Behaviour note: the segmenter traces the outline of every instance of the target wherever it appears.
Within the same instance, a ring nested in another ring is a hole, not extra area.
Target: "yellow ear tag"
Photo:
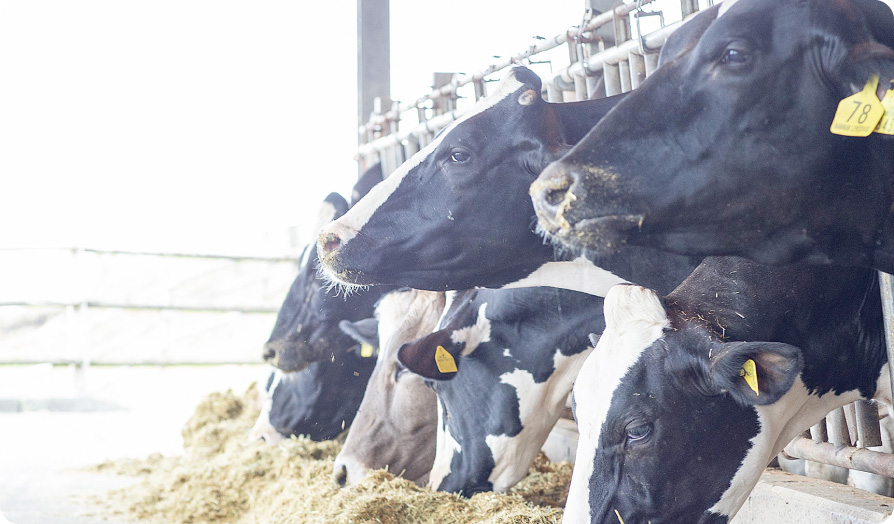
[[[373,346],[367,343],[362,343],[361,348],[360,355],[364,358],[368,358],[373,356],[374,350]]]
[[[446,349],[439,345],[436,349],[435,360],[438,370],[442,373],[451,373],[458,372],[454,358]]]
[[[843,99],[839,104],[830,129],[833,134],[856,137],[865,137],[871,134],[886,111],[876,95],[879,78],[874,75],[869,80],[862,91]]]
[[[752,359],[748,359],[743,365],[743,367],[740,371],[739,376],[745,377],[745,380],[751,389],[759,396],[759,392],[757,376],[756,365]]]
[[[894,89],[892,89],[887,91],[881,103],[884,109],[885,113],[875,129],[874,132],[888,135],[894,135]]]

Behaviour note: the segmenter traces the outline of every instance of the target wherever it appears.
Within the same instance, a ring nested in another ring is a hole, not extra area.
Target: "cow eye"
[[[627,442],[628,444],[644,440],[652,433],[652,424],[648,423],[640,425],[628,427],[626,432],[627,436]]]
[[[726,64],[734,66],[747,63],[750,59],[750,55],[744,48],[730,46],[725,49],[720,61],[722,64]]]
[[[407,371],[407,369],[403,364],[396,360],[395,365],[395,369],[394,380],[397,381],[402,374]]]
[[[463,150],[456,149],[451,152],[450,158],[450,162],[459,164],[460,163],[465,163],[470,159],[471,155],[467,152]]]

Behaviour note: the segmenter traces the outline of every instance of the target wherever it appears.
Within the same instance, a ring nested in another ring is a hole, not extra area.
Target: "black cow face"
[[[319,263],[315,242],[306,247],[301,259],[298,275],[292,285],[281,307],[271,335],[264,348],[264,358],[271,364],[284,371],[299,371],[312,362],[332,359],[333,355],[346,352],[355,346],[356,342],[339,328],[340,321],[358,321],[372,316],[375,302],[392,288],[383,286],[367,289],[358,289],[346,295],[333,288],[317,271]],[[333,192],[325,199],[321,213],[321,222],[326,223],[343,215],[348,209],[348,203],[339,195]],[[376,166],[364,174],[356,187],[368,187],[370,175],[381,177],[381,170]]]
[[[552,260],[553,248],[544,245],[533,230],[534,214],[526,189],[544,167],[569,149],[565,126],[560,126],[555,109],[540,98],[541,82],[531,71],[521,67],[513,69],[495,91],[467,114],[437,135],[432,142],[399,168],[340,219],[321,231],[319,246],[324,268],[338,281],[357,284],[393,284],[428,290],[466,289],[478,286],[498,287],[526,276],[546,260]],[[578,131],[577,139],[617,101],[597,101],[576,112],[586,129]]]
[[[894,19],[889,8],[877,0],[805,1],[758,0],[737,3],[711,23],[697,26],[705,32],[694,46],[673,44],[679,55],[671,58],[592,130],[568,155],[545,170],[531,189],[541,226],[567,246],[612,253],[627,243],[649,246],[686,254],[738,254],[771,264],[800,260],[894,267],[894,256],[873,252],[877,249],[893,253],[883,232],[894,195],[894,139],[876,133],[864,138],[843,137],[829,132],[839,101],[863,88],[870,76],[878,76],[883,94],[894,75]]]
[[[800,349],[786,344],[765,342],[719,342],[703,325],[680,318],[669,319],[655,293],[635,286],[616,286],[605,299],[607,328],[578,376],[574,389],[574,411],[581,433],[565,517],[566,522],[615,523],[724,523],[738,510],[775,452],[774,448],[784,432],[786,401],[780,399],[791,389],[803,366]],[[799,384],[798,393],[806,396],[806,390]]]
[[[547,288],[458,292],[438,331],[401,347],[398,358],[410,370],[428,379],[427,383],[437,393],[440,405],[439,444],[430,480],[432,487],[469,496],[484,490],[505,491],[523,478],[562,411],[573,381],[588,352],[587,332],[602,331],[601,298],[571,291]]]
[[[272,373],[265,389],[267,396],[257,426],[260,435],[270,442],[272,435],[260,433],[260,427],[270,427],[280,436],[306,435],[313,440],[319,441],[333,439],[350,426],[355,417],[376,361],[375,357],[365,357],[353,352],[338,352],[330,359],[312,363],[304,370],[293,373],[285,373],[278,370]]]

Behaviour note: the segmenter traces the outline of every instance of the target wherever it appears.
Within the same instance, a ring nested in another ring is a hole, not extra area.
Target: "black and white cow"
[[[354,351],[332,353],[332,359],[310,363],[303,371],[286,372],[276,369],[272,371],[262,392],[263,396],[260,415],[249,435],[250,440],[263,439],[270,444],[274,444],[291,435],[305,435],[316,441],[333,439],[350,426],[356,415],[376,360],[373,356],[365,357]]]
[[[410,370],[427,377],[439,400],[438,447],[429,481],[431,488],[470,495],[480,491],[505,491],[523,478],[563,410],[574,379],[591,349],[587,334],[603,330],[602,298],[582,293],[554,288],[541,287],[509,290],[473,290],[453,293],[438,331],[402,346],[397,358]],[[457,371],[444,373],[437,367],[436,358],[439,347],[451,355]]]
[[[891,397],[878,287],[874,270],[828,266],[762,266],[742,258],[709,258],[672,293],[663,300],[655,292],[636,286],[616,286],[605,298],[606,328],[580,373],[573,389],[573,407],[581,432],[564,523],[725,523],[736,514],[772,458],[794,437],[824,417],[832,409],[861,398],[876,398],[889,402]]]
[[[315,241],[304,248],[299,265],[299,271],[280,309],[272,332],[264,347],[264,360],[284,371],[299,371],[312,362],[327,360],[337,353],[344,353],[356,346],[356,341],[338,328],[342,320],[356,321],[373,316],[374,303],[385,293],[395,288],[386,286],[358,289],[346,296],[340,296],[317,272],[318,261]],[[332,193],[325,199],[320,211],[319,222],[315,232],[324,225],[341,216],[349,209],[348,203],[338,193]],[[355,186],[352,199],[358,198],[383,176],[381,169],[377,164],[365,172]]]
[[[557,159],[623,97],[562,104],[546,103],[541,97],[541,80],[527,68],[517,67],[511,70],[491,95],[480,101],[471,111],[439,133],[433,141],[372,190],[345,215],[322,229],[318,245],[323,268],[338,282],[350,284],[394,284],[433,290],[456,290],[485,287],[548,285],[602,295],[614,284],[629,280],[668,292],[696,267],[697,260],[645,249],[597,260],[599,268],[585,258],[557,257],[553,246],[546,245],[534,229],[534,210],[527,192],[531,183],[548,163]]]
[[[877,77],[879,87],[866,99],[884,96],[894,78],[894,20],[890,8],[878,0],[756,0],[739,2],[707,13],[675,43],[676,54],[622,101],[568,154],[545,170],[531,189],[541,226],[566,246],[613,253],[624,244],[654,247],[684,254],[738,255],[773,264],[801,261],[865,266],[894,272],[894,136],[873,133],[865,137],[842,136],[831,131],[838,104]],[[859,121],[869,103],[849,99],[841,119]]]

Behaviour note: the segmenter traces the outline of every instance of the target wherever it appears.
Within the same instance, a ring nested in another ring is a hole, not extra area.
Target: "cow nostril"
[[[320,234],[319,243],[320,255],[324,257],[337,250],[341,245],[341,240],[338,234],[333,233]]]
[[[346,486],[348,473],[345,465],[337,465],[333,475],[335,482],[341,487]]]
[[[276,356],[276,354],[275,349],[269,347],[265,347],[263,353],[263,359],[267,362],[271,362],[275,360]]]
[[[550,189],[546,192],[545,199],[548,205],[553,206],[557,206],[561,204],[564,200],[567,192],[567,188],[554,188]]]

